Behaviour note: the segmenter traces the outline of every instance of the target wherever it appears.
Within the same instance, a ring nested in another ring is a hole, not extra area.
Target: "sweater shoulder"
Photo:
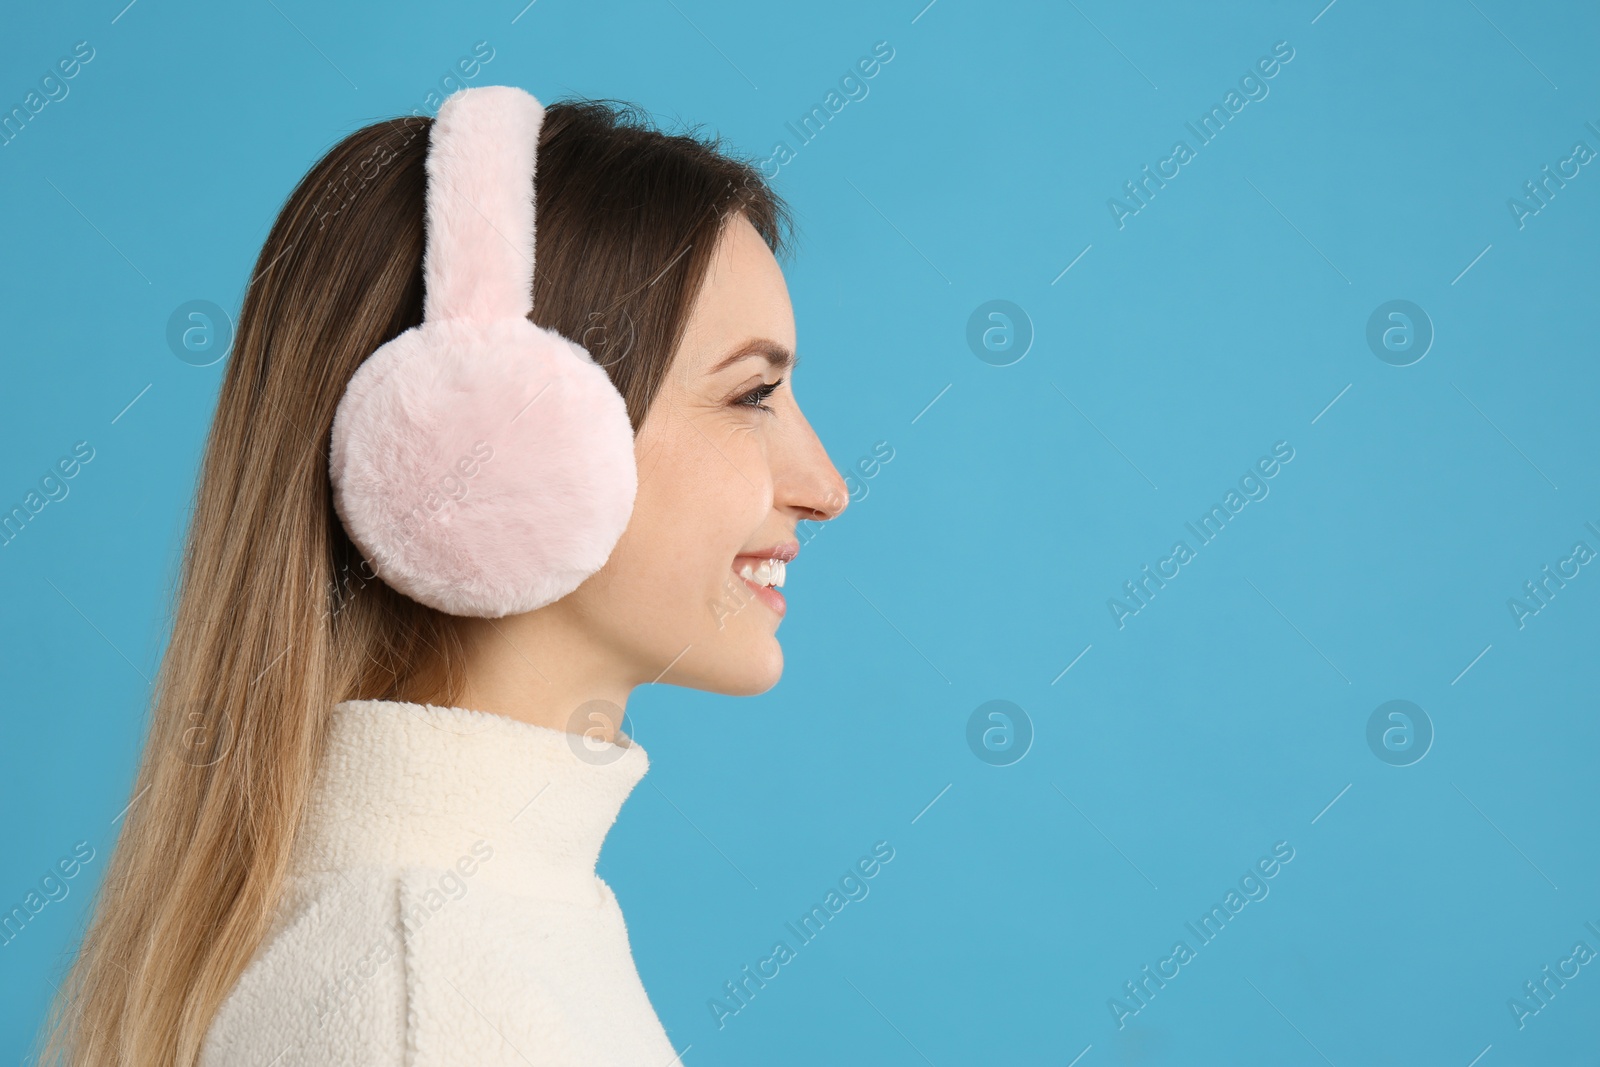
[[[449,868],[343,869],[290,876],[265,939],[213,1018],[197,1067],[308,1063],[389,1067],[512,1067],[533,1060],[549,1067],[593,1065],[592,1036],[577,1028],[563,985],[579,984],[584,1001],[601,1002],[616,995],[614,975],[592,989],[585,980],[593,971],[580,954],[565,948],[563,933],[583,931],[585,947],[600,948],[609,926],[593,927],[595,918],[617,915],[608,894],[601,907],[540,902],[467,883]]]
[[[268,933],[213,1018],[201,1051],[200,1067],[225,1067],[261,1063],[307,1063],[401,1065],[406,1063],[405,967],[399,905],[400,879],[394,871],[351,869],[289,878]]]

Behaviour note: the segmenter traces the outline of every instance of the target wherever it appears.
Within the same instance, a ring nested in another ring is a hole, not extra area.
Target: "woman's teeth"
[[[785,561],[778,559],[767,559],[757,565],[745,564],[739,571],[740,576],[756,584],[780,588],[784,585],[786,569]]]

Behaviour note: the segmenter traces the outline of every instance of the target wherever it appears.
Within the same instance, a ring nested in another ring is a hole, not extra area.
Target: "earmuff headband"
[[[545,109],[529,93],[503,85],[456,93],[442,106],[432,129],[427,160],[427,226],[425,257],[425,321],[460,318],[483,320],[523,317],[531,314],[535,243],[535,159]]]

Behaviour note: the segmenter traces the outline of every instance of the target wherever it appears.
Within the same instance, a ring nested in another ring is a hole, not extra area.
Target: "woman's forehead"
[[[795,340],[793,313],[782,271],[771,251],[748,220],[738,215],[725,226],[703,286],[698,295],[684,335],[702,370],[709,372],[750,341],[767,342],[772,349],[793,352]]]

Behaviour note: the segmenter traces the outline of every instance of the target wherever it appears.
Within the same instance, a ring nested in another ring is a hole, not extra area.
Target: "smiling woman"
[[[797,553],[796,524],[838,516],[849,494],[795,399],[795,323],[781,268],[787,213],[754,168],[696,137],[658,132],[634,110],[605,102],[565,101],[535,113],[507,87],[479,87],[492,132],[529,135],[526,160],[499,135],[470,142],[502,166],[486,171],[470,153],[458,175],[487,181],[479,192],[537,215],[537,261],[487,238],[469,249],[470,293],[519,290],[530,273],[534,325],[581,341],[580,374],[605,383],[631,441],[637,488],[624,530],[586,580],[534,610],[451,614],[404,595],[385,559],[365,559],[336,505],[337,415],[357,373],[435,315],[435,198],[450,180],[431,169],[430,142],[451,141],[472,110],[376,123],[344,138],[296,186],[271,229],[245,297],[205,453],[143,759],[89,929],[51,1017],[53,1040],[40,1062],[217,1066],[251,1062],[518,1064],[530,1049],[547,1065],[668,1063],[676,1055],[637,976],[617,900],[594,870],[606,834],[649,759],[620,728],[631,690],[658,681],[728,694],[759,694],[780,678],[784,572]],[[440,469],[461,471],[399,541],[459,549],[497,531],[465,531],[485,499],[507,499],[523,515],[566,506],[592,486],[534,484],[526,457],[484,441],[475,461],[441,446],[409,481],[435,491]],[[361,159],[386,161],[336,215],[316,210],[330,179]],[[581,442],[556,435],[534,459],[557,471],[582,468]],[[584,416],[546,402],[524,424],[567,428]],[[744,611],[715,610],[731,581],[747,592]],[[444,390],[423,389],[396,421],[414,417]],[[527,391],[537,360],[503,383]]]

